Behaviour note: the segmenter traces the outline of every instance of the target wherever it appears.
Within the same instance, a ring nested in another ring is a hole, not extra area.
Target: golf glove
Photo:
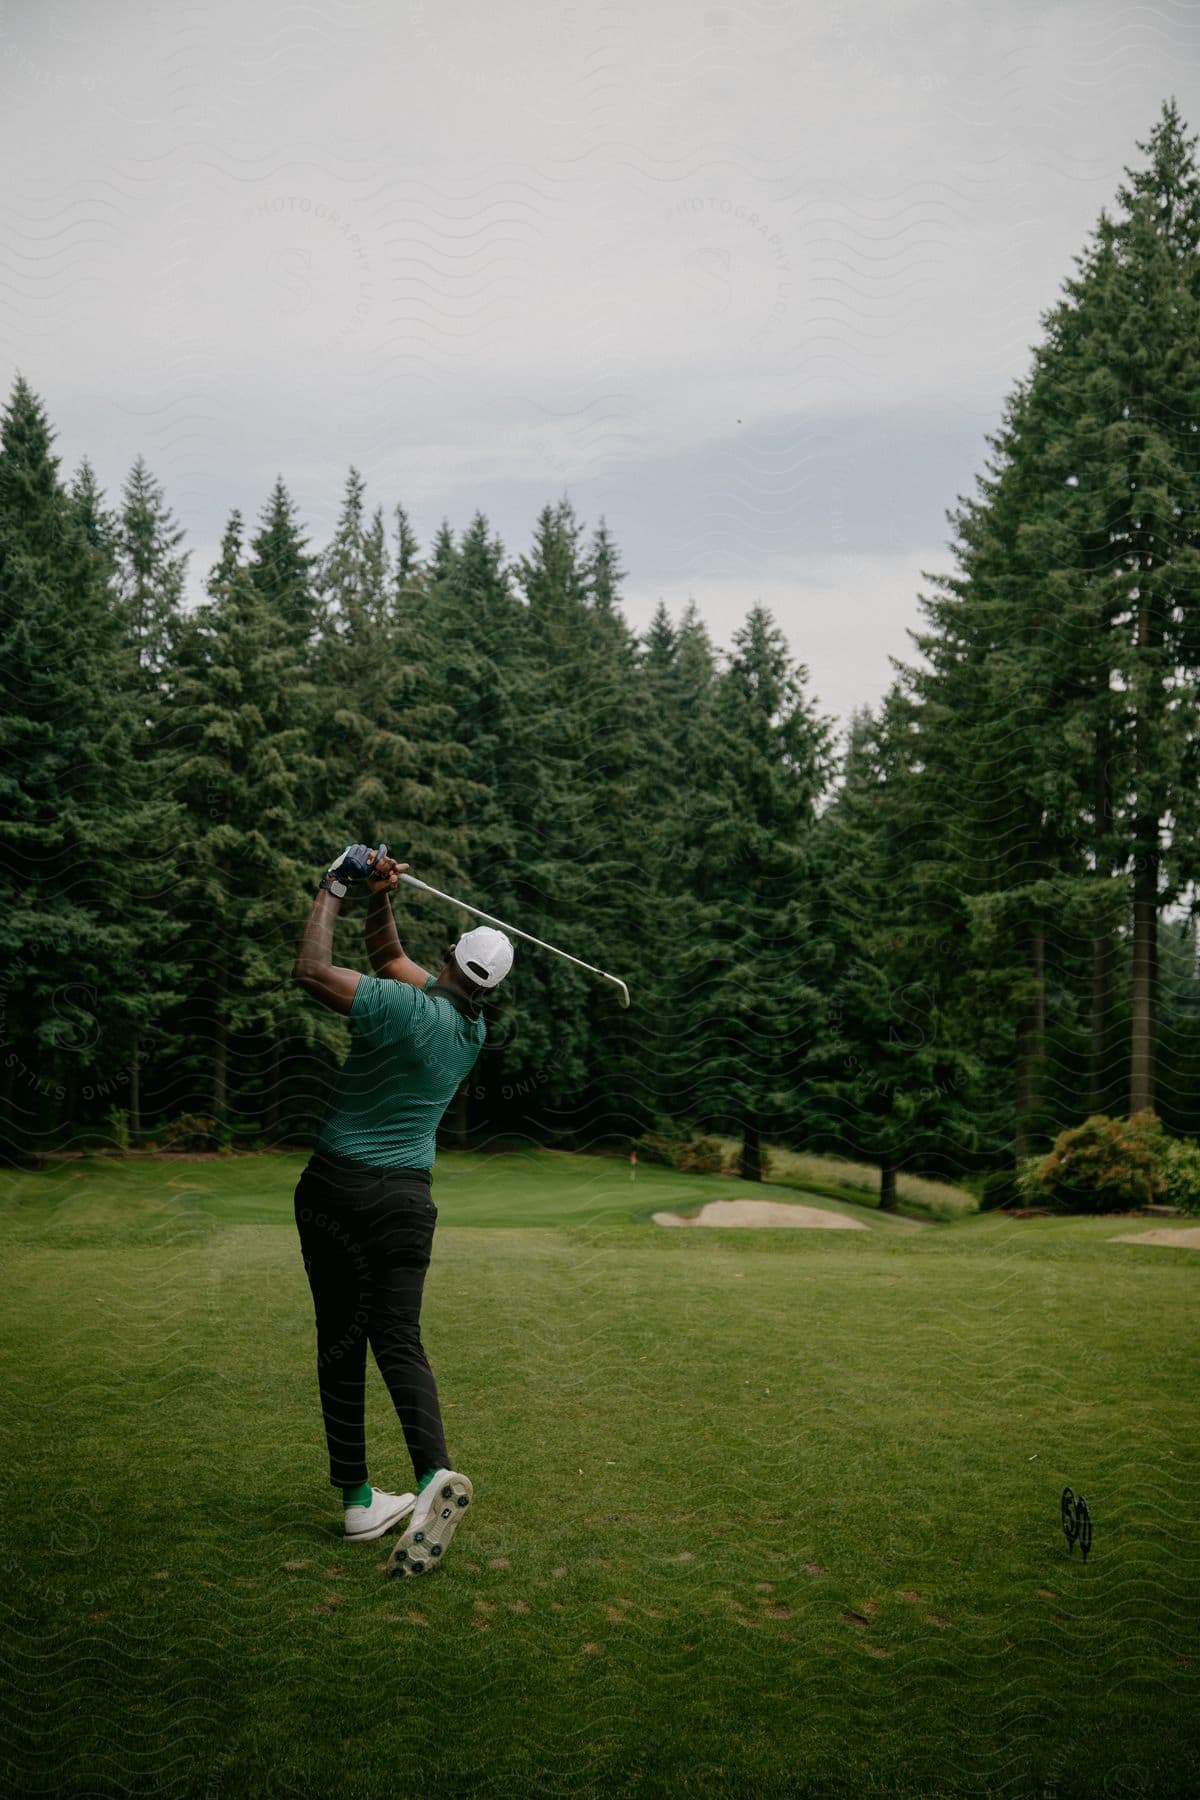
[[[327,887],[336,894],[344,895],[347,887],[352,881],[368,879],[373,872],[373,864],[367,860],[372,854],[372,848],[364,844],[354,844],[346,847],[329,867],[320,886]],[[380,844],[375,854],[376,862],[388,853],[386,844]]]

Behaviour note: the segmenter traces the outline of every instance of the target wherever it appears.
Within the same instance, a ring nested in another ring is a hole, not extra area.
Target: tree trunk
[[[224,1118],[227,1106],[228,1091],[227,1086],[228,1029],[224,1014],[224,1002],[226,987],[226,971],[221,964],[216,971],[213,1025],[212,1108],[214,1117],[220,1120]]]
[[[269,1062],[270,1069],[266,1099],[265,1119],[264,1123],[268,1141],[274,1144],[279,1134],[280,1112],[281,1050],[279,1039],[274,1037],[272,1044]]]
[[[7,1050],[0,1060],[0,1117],[4,1122],[0,1139],[0,1165],[9,1166],[17,1161],[19,1152],[15,1098],[15,1052]]]
[[[1107,1112],[1112,1090],[1112,1073],[1109,1063],[1110,1051],[1114,1048],[1112,1026],[1115,997],[1115,949],[1113,933],[1102,920],[1098,920],[1092,946],[1091,1045],[1090,1066],[1090,1109],[1094,1112]]]
[[[749,1114],[744,1121],[744,1136],[740,1162],[739,1173],[742,1179],[750,1181],[762,1181],[762,1162],[760,1133],[757,1118]]]
[[[1134,880],[1133,956],[1131,1002],[1131,1055],[1129,1109],[1131,1114],[1155,1106],[1155,1019],[1157,992],[1158,855],[1156,847],[1139,850]]]
[[[61,1106],[60,1118],[67,1129],[69,1147],[74,1148],[74,1128],[77,1122],[78,1108],[78,1078],[72,1066],[65,1075],[62,1084],[64,1096]]]
[[[1110,1052],[1115,1049],[1112,1026],[1115,997],[1115,952],[1114,933],[1102,906],[1097,906],[1092,945],[1091,1041],[1090,1066],[1090,1107],[1093,1112],[1107,1112],[1112,1088],[1112,1076],[1109,1063]],[[1095,847],[1093,859],[1094,874],[1111,873],[1108,845],[1112,827],[1112,803],[1108,761],[1108,739],[1103,727],[1097,737],[1095,800]]]
[[[1148,788],[1153,726],[1162,708],[1151,705],[1151,682],[1148,675],[1140,695],[1135,726],[1135,787],[1137,814],[1134,824],[1133,940],[1132,944],[1130,1114],[1155,1106],[1155,1016],[1157,992],[1157,933],[1159,850],[1159,817]],[[1161,635],[1154,625],[1152,599],[1143,580],[1138,600],[1137,647],[1141,650],[1155,650]],[[1143,555],[1143,572],[1149,569],[1150,556]]]
[[[130,1066],[129,1114],[129,1135],[131,1147],[136,1147],[139,1141],[141,1130],[140,1044],[140,1038],[136,1038],[134,1043]]]
[[[1030,970],[1033,980],[1029,1000],[1021,1012],[1017,1025],[1015,1097],[1015,1150],[1018,1158],[1032,1154],[1035,1147],[1030,1127],[1033,1120],[1041,1111],[1043,1100],[1041,1089],[1044,1069],[1045,1043],[1045,946],[1044,929],[1040,921],[1030,925],[1028,938]]]
[[[884,1157],[880,1163],[880,1210],[890,1212],[897,1211],[897,1170],[893,1159]]]
[[[227,856],[222,864],[224,901],[218,926],[224,929],[216,947],[214,978],[212,1100],[213,1115],[219,1123],[224,1121],[228,1100],[228,1026],[224,1010],[229,980],[227,957],[231,952],[235,936],[230,918],[228,899],[230,892],[231,860]],[[227,785],[224,811],[226,827],[230,822],[229,789]]]

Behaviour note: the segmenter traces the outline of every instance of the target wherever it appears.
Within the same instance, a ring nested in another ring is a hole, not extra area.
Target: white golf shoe
[[[409,1523],[387,1563],[386,1572],[390,1574],[417,1575],[438,1566],[473,1495],[473,1486],[468,1477],[456,1471],[441,1469],[419,1494]]]
[[[345,1507],[345,1540],[360,1542],[376,1539],[395,1527],[416,1505],[416,1496],[412,1493],[397,1496],[379,1489],[373,1489],[370,1506],[350,1505]]]

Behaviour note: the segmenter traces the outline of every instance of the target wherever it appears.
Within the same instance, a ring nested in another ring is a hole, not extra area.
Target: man
[[[436,1131],[447,1106],[474,1064],[486,1036],[478,999],[495,988],[513,965],[513,946],[504,934],[487,926],[470,930],[449,947],[436,979],[404,954],[396,932],[389,895],[409,866],[359,844],[345,849],[320,884],[297,953],[293,977],[319,1001],[349,1018],[353,1044],[337,1078],[314,1152],[295,1190],[295,1215],[316,1315],[319,1386],[333,1486],[341,1488],[348,1541],[375,1540],[411,1515],[387,1569],[417,1575],[440,1560],[474,1491],[469,1478],[453,1469],[445,1443],[436,1385],[419,1336],[420,1307],[437,1214],[430,1190]],[[416,1491],[396,1496],[369,1484],[365,1450],[364,1401],[368,1343],[391,1395],[413,1463]],[[351,880],[370,889],[364,934],[374,976],[332,964],[334,927]]]

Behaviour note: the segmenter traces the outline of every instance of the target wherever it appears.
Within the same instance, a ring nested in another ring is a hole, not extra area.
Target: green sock
[[[372,1486],[367,1482],[351,1487],[342,1487],[344,1506],[358,1505],[367,1506],[371,1504],[373,1493]]]
[[[418,1484],[416,1492],[420,1494],[439,1472],[438,1468],[427,1471]]]

